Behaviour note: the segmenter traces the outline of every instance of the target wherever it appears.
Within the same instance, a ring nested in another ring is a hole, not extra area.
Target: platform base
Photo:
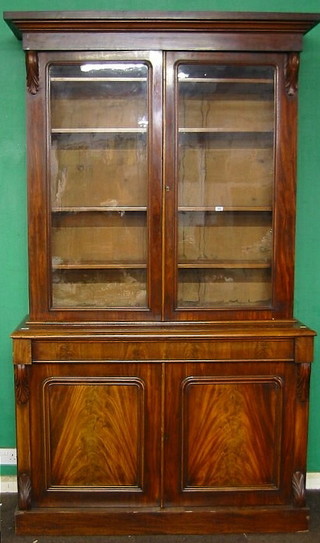
[[[251,508],[200,508],[196,510],[174,509],[115,509],[48,509],[36,509],[16,512],[16,534],[21,535],[121,535],[166,534],[203,534],[226,533],[266,533],[307,531],[309,522],[309,508],[279,507],[259,507]]]

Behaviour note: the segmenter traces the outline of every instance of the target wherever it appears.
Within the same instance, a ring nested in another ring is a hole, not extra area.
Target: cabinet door
[[[261,362],[242,362],[168,364],[166,376],[166,387],[167,395],[165,431],[165,504],[170,505],[188,506],[233,505],[261,505],[290,503],[292,488],[291,483],[293,472],[293,443],[295,383],[295,365],[291,363],[267,363]]]
[[[160,485],[160,422],[161,372],[158,364],[98,363],[60,363],[35,364],[32,368],[30,390],[32,434],[32,495],[33,505],[49,506],[108,505],[120,506],[131,505],[159,505]]]
[[[42,58],[43,77],[47,78],[47,112],[46,125],[48,133],[47,164],[47,186],[43,198],[48,207],[47,240],[47,269],[39,269],[41,284],[33,282],[33,289],[36,293],[36,304],[45,307],[47,301],[53,318],[64,318],[69,312],[75,319],[112,320],[135,320],[159,318],[161,310],[161,237],[160,214],[161,186],[161,89],[162,57],[159,53],[83,54],[59,54]],[[39,259],[35,260],[32,270],[39,268]],[[31,203],[34,188],[32,179]],[[39,287],[45,284],[42,294]],[[30,158],[35,163],[35,154]],[[48,299],[43,295],[48,291]]]
[[[295,98],[286,96],[283,78],[284,60],[280,55],[181,54],[175,53],[168,56],[167,77],[167,153],[166,187],[167,223],[166,252],[167,277],[173,278],[167,284],[167,314],[174,319],[268,318],[291,314],[294,200],[294,164],[295,141],[291,123],[295,116]],[[286,157],[281,149],[281,139],[286,142]],[[285,220],[285,233],[280,230]],[[285,173],[285,164],[289,164]]]

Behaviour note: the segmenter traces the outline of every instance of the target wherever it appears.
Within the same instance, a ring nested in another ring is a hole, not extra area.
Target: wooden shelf
[[[258,212],[256,213],[265,212],[272,212],[272,206],[227,206],[217,205],[215,206],[179,206],[178,209],[179,212],[192,212],[190,213],[199,212]]]
[[[203,261],[198,261],[178,262],[178,269],[267,269],[271,267],[271,263],[263,261]]]
[[[61,207],[52,207],[52,213],[75,213],[106,212],[143,212],[147,211],[147,206],[65,206]]]
[[[245,128],[243,129],[238,128],[234,129],[230,128],[223,128],[215,127],[211,128],[193,127],[179,127],[178,132],[183,134],[188,133],[199,133],[210,134],[214,133],[223,134],[235,134],[239,133],[259,135],[258,134],[264,135],[267,134],[273,134],[273,130],[262,130],[260,129],[256,131],[251,129],[249,130]]]
[[[178,82],[181,83],[232,83],[237,84],[241,83],[248,84],[273,84],[275,80],[268,78],[228,78],[215,78],[193,77],[178,77]]]
[[[145,263],[141,263],[133,262],[135,263],[121,262],[116,262],[114,263],[73,263],[53,264],[53,270],[102,270],[125,269],[146,269],[147,265]]]
[[[143,212],[147,211],[147,206],[65,206],[61,207],[52,207],[52,213],[70,213],[111,212]],[[254,212],[258,213],[263,212],[272,212],[272,206],[178,206],[178,212],[188,212],[192,213],[203,212],[213,213],[218,212],[238,212],[236,213],[245,212]]]
[[[266,262],[239,261],[226,261],[222,262],[206,261],[196,261],[194,262],[182,262],[178,263],[178,268],[181,269],[267,269],[271,267],[270,263]],[[147,265],[143,263],[114,262],[116,263],[69,263],[53,264],[53,270],[98,270],[121,269],[146,269]]]
[[[144,77],[57,77],[55,76],[50,78],[50,82],[146,82],[148,78]]]
[[[69,134],[76,133],[74,134],[83,133],[126,133],[130,134],[141,133],[147,133],[147,127],[121,128],[114,128],[116,127],[106,128],[91,127],[89,128],[52,128],[51,131],[52,134]]]

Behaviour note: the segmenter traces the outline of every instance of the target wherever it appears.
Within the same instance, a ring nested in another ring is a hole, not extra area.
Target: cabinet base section
[[[309,509],[284,506],[264,507],[200,508],[187,510],[178,508],[166,509],[90,509],[69,509],[65,508],[37,509],[16,512],[16,534],[21,535],[116,535],[171,534],[204,534],[225,533],[290,532],[307,531],[309,522]]]

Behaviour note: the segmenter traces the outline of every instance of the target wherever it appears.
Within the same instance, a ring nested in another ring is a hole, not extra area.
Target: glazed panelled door
[[[52,295],[51,302],[53,310],[95,310],[100,309],[143,312],[158,311],[157,288],[150,288],[161,265],[153,259],[152,246],[158,245],[160,229],[156,221],[159,214],[159,191],[161,176],[153,157],[162,152],[155,148],[157,139],[152,132],[159,131],[152,119],[158,108],[153,91],[154,85],[160,88],[155,70],[149,60],[133,58],[126,60],[122,57],[84,60],[80,62],[55,63],[49,66],[50,175]]]
[[[227,55],[187,54],[182,58],[173,53],[168,60],[167,106],[173,121],[169,124],[168,141],[172,138],[176,159],[172,157],[172,171],[168,170],[168,183],[175,177],[175,187],[168,187],[168,206],[176,211],[175,239],[167,241],[175,260],[173,264],[175,271],[172,287],[173,308],[177,319],[192,314],[207,318],[212,311],[229,312],[270,310],[273,306],[274,216],[275,142],[276,115],[275,102],[276,66],[269,63],[264,65],[252,55],[232,56]]]

